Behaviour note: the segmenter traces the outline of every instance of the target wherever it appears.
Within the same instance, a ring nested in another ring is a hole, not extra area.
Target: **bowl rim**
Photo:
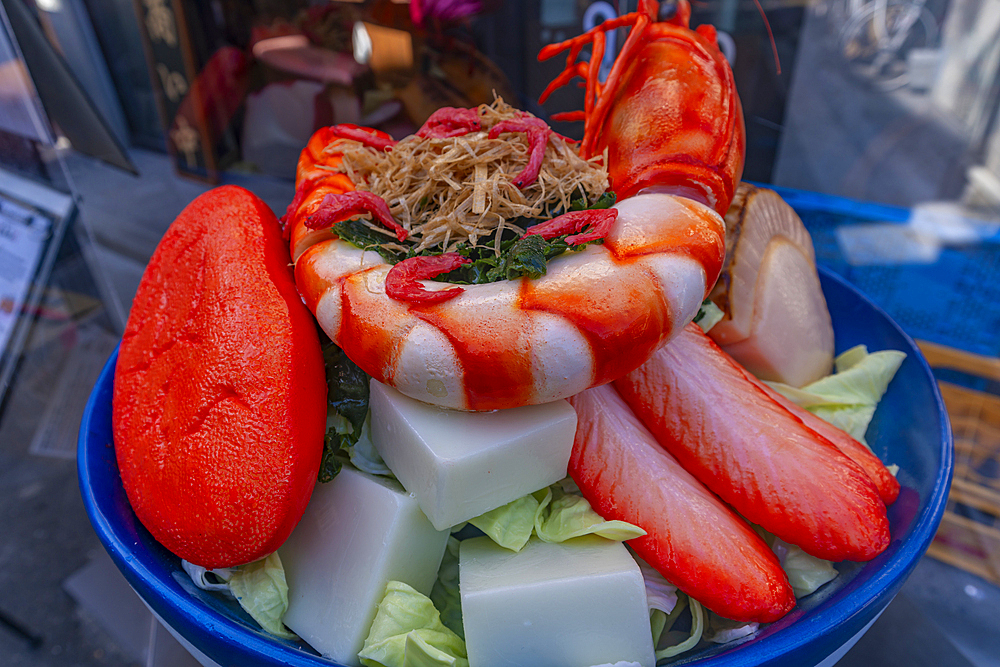
[[[836,603],[797,620],[788,628],[731,647],[715,655],[682,657],[677,663],[714,667],[737,664],[760,665],[775,663],[807,648],[807,644],[816,637],[831,634],[837,627],[849,625],[860,631],[890,601],[927,549],[943,516],[953,473],[953,438],[947,412],[931,368],[914,341],[884,310],[849,282],[825,267],[818,266],[821,281],[831,283],[850,292],[883,319],[915,353],[914,360],[930,386],[937,414],[941,464],[925,506],[911,521],[909,542],[874,574]],[[106,363],[87,402],[80,428],[77,462],[80,486],[88,516],[102,544],[133,588],[166,622],[190,619],[183,624],[206,641],[224,642],[249,660],[292,660],[284,664],[335,665],[330,659],[309,653],[261,633],[256,634],[191,596],[157,586],[159,577],[139,559],[129,555],[130,548],[113,527],[94,492],[86,455],[89,447],[98,446],[90,437],[90,425],[103,400],[109,401],[118,350],[117,346]],[[159,600],[147,601],[140,591],[155,590]]]

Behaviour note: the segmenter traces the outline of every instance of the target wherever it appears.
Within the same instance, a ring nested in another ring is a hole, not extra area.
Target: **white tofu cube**
[[[435,527],[442,530],[473,518],[547,486],[565,477],[575,435],[577,419],[574,409],[566,400],[490,412],[466,412],[437,407],[418,401],[376,381],[372,381],[370,397],[372,443],[405,488],[416,496],[421,508]]]
[[[401,581],[429,596],[438,571],[450,533],[435,530],[419,508],[415,499],[393,480],[373,476],[345,467],[332,482],[317,485],[302,520],[279,551],[289,587],[289,606],[284,620],[286,625],[320,653],[346,665],[360,665],[358,658],[389,580]]]
[[[468,657],[474,667],[523,667],[530,664],[551,667],[588,667],[607,663],[636,662],[645,667],[653,667],[655,661],[645,587],[641,571],[623,544],[592,535],[553,545],[534,538],[517,554],[496,545],[488,537],[463,540],[460,550],[460,591]]]

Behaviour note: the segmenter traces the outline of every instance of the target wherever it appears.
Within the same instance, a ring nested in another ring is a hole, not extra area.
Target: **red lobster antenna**
[[[566,68],[543,92],[539,100],[541,104],[557,89],[568,84],[576,75],[586,80],[585,107],[583,111],[561,113],[552,115],[554,120],[573,121],[584,120],[585,130],[580,150],[583,157],[591,157],[596,139],[597,129],[601,127],[611,107],[614,93],[626,67],[641,46],[643,35],[647,27],[658,20],[659,8],[658,0],[640,0],[637,11],[609,20],[579,36],[557,44],[546,45],[540,52],[537,59],[545,60],[568,48]],[[601,84],[598,80],[600,64],[604,56],[606,40],[605,33],[626,26],[631,28],[627,38],[605,82]],[[691,11],[688,0],[678,0],[676,13],[668,22],[688,28]],[[590,62],[576,62],[583,47],[588,44],[593,44]]]

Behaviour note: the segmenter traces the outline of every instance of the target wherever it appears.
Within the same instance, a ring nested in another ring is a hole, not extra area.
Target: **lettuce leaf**
[[[860,345],[844,352],[836,358],[836,372],[804,387],[796,388],[782,383],[770,382],[766,383],[790,400],[845,431],[860,442],[865,443],[864,436],[878,403],[905,357],[903,352],[890,350],[868,353],[866,346]]]
[[[296,635],[287,630],[281,621],[288,607],[288,588],[283,567],[276,551],[263,559],[234,569],[228,581],[230,590],[246,612],[268,632],[281,638],[294,639]]]
[[[836,578],[839,574],[831,562],[807,554],[800,547],[788,543],[774,536],[770,546],[778,557],[791,585],[796,598],[801,598],[814,592],[823,585]]]
[[[481,530],[500,546],[516,552],[521,550],[533,533],[546,542],[557,543],[585,535],[594,534],[614,541],[623,541],[646,535],[645,531],[624,521],[607,521],[593,510],[588,501],[580,495],[565,492],[563,483],[556,483],[549,487],[525,496],[468,521]]]
[[[529,494],[500,507],[469,520],[470,523],[480,529],[496,543],[505,548],[518,553],[525,545],[531,536],[535,526],[535,520],[539,505],[539,501]]]
[[[464,641],[456,634],[442,624],[439,613],[429,598],[402,582],[392,581],[387,584],[385,595],[379,604],[376,616],[359,658],[365,667],[469,667]]]
[[[578,495],[565,493],[560,485],[554,485],[545,489],[535,517],[535,533],[543,541],[553,543],[563,542],[573,538],[591,534],[597,535],[613,541],[624,541],[646,535],[646,531],[632,524],[622,521],[607,521],[594,510],[586,499]]]

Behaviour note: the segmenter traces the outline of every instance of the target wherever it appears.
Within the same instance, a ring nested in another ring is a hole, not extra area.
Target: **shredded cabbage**
[[[778,557],[782,567],[788,578],[796,598],[801,598],[814,592],[823,585],[837,577],[838,573],[830,561],[815,557],[804,552],[800,547],[788,543],[776,537],[772,537],[771,548]]]
[[[759,629],[759,622],[745,622],[730,620],[708,610],[706,627],[704,638],[713,643],[723,644],[732,642],[754,634]]]

